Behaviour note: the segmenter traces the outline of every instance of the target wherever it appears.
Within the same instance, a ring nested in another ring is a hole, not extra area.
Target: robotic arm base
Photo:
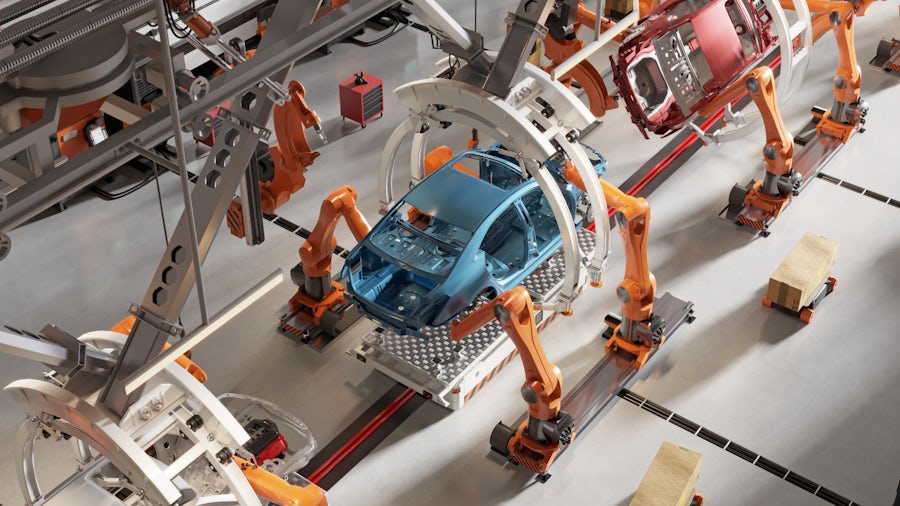
[[[607,323],[610,327],[603,335],[609,338],[605,346],[606,356],[612,360],[620,370],[639,370],[646,362],[654,348],[661,346],[665,342],[666,321],[658,315],[653,315],[645,321],[636,322],[612,314],[607,316]]]

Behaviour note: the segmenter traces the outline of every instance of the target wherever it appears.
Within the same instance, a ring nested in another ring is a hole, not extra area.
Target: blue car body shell
[[[488,148],[464,151],[418,184],[385,215],[350,253],[342,272],[349,298],[366,316],[400,333],[425,337],[420,330],[426,326],[443,326],[482,295],[491,297],[516,286],[559,248],[562,242],[558,226],[547,201],[535,180],[524,178],[516,160],[500,153],[499,145]],[[569,204],[573,216],[581,191],[562,180],[561,167],[548,164]],[[458,170],[460,162],[477,166],[478,178]],[[599,176],[605,169],[606,161],[600,154],[593,162]]]

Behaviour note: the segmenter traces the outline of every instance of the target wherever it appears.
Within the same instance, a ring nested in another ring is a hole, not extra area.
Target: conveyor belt
[[[868,189],[851,183],[836,177],[820,172],[817,175],[817,177],[838,186],[875,200],[900,209],[900,200],[886,196]]]

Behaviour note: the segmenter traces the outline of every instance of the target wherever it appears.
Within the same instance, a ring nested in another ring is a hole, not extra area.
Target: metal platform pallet
[[[423,333],[429,336],[427,340],[398,334],[390,330],[379,327],[366,334],[359,345],[347,352],[362,362],[378,370],[435,402],[452,410],[458,410],[516,355],[516,348],[495,320],[460,342],[455,342],[450,336],[449,326],[423,329]],[[552,298],[560,290],[565,268],[560,250],[522,282],[536,302]],[[578,230],[579,247],[588,255],[594,248],[594,233],[583,228]],[[539,331],[553,320],[557,313],[535,310]]]

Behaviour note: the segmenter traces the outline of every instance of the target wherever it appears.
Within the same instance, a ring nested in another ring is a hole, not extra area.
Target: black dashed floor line
[[[663,419],[728,452],[831,504],[838,506],[861,506],[858,502],[853,501],[753,451],[686,418],[648,399],[623,387],[618,393],[619,397],[658,417]]]
[[[831,183],[859,194],[894,207],[900,208],[900,200],[892,198],[876,192],[824,173],[820,172],[817,177]]]

